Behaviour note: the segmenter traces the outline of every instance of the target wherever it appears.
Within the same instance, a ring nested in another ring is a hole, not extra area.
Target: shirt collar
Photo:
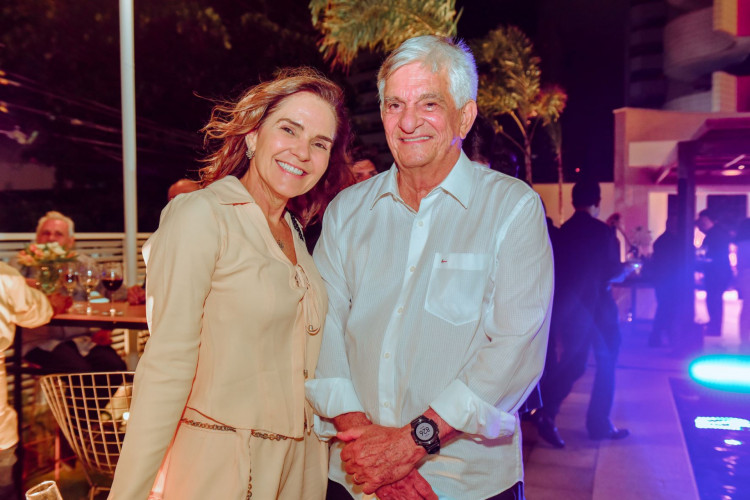
[[[232,175],[228,175],[212,183],[206,188],[214,192],[218,200],[219,204],[226,205],[233,205],[255,203],[255,201],[239,179]]]
[[[458,201],[464,208],[468,208],[469,201],[472,187],[472,170],[473,166],[471,160],[461,151],[460,157],[445,179],[437,186],[432,190],[440,189]],[[398,169],[394,163],[386,174],[372,204],[371,209],[381,199],[389,195],[396,200],[402,200],[398,190],[397,177]]]

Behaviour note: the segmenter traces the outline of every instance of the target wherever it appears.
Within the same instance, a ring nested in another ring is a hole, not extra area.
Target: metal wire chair
[[[57,374],[44,376],[40,379],[40,383],[51,410],[64,436],[81,462],[88,481],[90,485],[89,500],[93,500],[99,491],[109,490],[119,456],[126,429],[132,392],[133,372],[98,372],[100,373]]]

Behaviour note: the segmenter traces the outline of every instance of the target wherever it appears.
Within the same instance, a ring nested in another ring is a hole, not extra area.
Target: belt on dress
[[[191,407],[185,408],[203,417],[209,421],[203,421],[197,420],[183,416],[180,421],[186,425],[203,429],[224,432],[230,432],[238,434],[238,455],[243,463],[240,464],[240,474],[244,474],[245,469],[247,471],[248,485],[245,500],[251,500],[253,495],[252,490],[252,464],[243,462],[250,462],[249,456],[242,448],[246,439],[248,434],[252,437],[274,441],[281,441],[288,440],[301,441],[305,438],[295,438],[275,433],[252,429],[244,429],[238,428],[224,424],[214,419]]]

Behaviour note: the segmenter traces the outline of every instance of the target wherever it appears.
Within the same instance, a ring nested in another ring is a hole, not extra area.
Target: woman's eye
[[[317,142],[319,143],[314,143],[314,146],[326,151],[328,150],[328,146],[327,144],[322,142]]]
[[[288,127],[284,126],[286,127],[282,127],[282,130],[286,132],[291,135],[294,135],[294,130],[292,128]]]

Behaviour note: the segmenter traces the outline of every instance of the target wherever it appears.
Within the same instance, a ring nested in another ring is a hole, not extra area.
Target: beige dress
[[[163,211],[160,226],[143,248],[147,264],[147,311],[151,336],[137,370],[128,429],[109,499],[146,500],[150,495],[168,500],[243,499],[322,499],[325,495],[327,471],[327,448],[312,432],[312,411],[304,396],[304,380],[313,376],[318,357],[327,302],[324,285],[305,246],[293,229],[298,265],[293,265],[276,245],[263,214],[239,180],[229,176],[204,189],[176,197]]]

